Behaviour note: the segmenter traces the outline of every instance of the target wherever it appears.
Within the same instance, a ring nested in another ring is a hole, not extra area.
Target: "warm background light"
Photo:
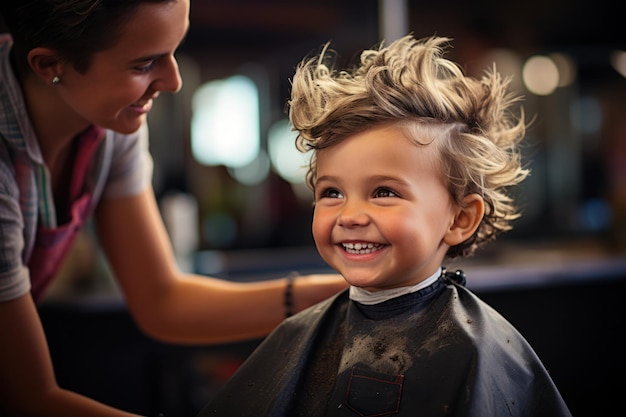
[[[546,56],[533,56],[527,60],[523,67],[522,73],[525,86],[531,93],[542,96],[549,95],[558,87],[559,81],[559,74],[558,69],[554,61],[550,58]]]

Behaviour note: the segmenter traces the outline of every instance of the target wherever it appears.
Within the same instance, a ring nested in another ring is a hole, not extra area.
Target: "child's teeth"
[[[373,252],[379,249],[382,245],[370,243],[345,243],[343,245],[347,252],[351,253],[360,254],[365,254]]]

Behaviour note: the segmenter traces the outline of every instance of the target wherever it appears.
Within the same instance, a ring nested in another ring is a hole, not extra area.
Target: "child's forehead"
[[[422,144],[422,140],[411,137],[404,129],[394,125],[387,125],[375,127],[352,135],[346,136],[317,152],[318,167],[330,166],[341,169],[348,166],[352,169],[369,170],[386,166],[394,167],[395,164],[420,164],[436,160],[435,146],[432,146],[432,141],[428,141]]]
[[[415,121],[411,122],[403,121],[395,121],[397,122],[380,123],[358,131],[331,139],[325,148],[331,148],[347,141],[362,141],[369,140],[375,142],[387,143],[391,144],[396,139],[401,139],[414,146],[422,148],[426,147],[435,148],[434,143],[436,138],[446,134],[451,125],[447,124],[422,123]]]

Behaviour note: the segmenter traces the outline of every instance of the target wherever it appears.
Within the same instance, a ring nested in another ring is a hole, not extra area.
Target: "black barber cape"
[[[424,416],[461,416],[484,417],[517,416],[571,416],[556,387],[532,348],[510,323],[461,284],[442,277],[430,287],[374,305],[364,305],[350,300],[347,290],[286,320],[266,338],[198,416],[247,417]]]

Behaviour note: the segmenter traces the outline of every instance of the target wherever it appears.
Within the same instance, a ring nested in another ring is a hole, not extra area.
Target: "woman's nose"
[[[175,93],[179,91],[182,87],[182,77],[181,79],[178,63],[175,57],[171,55],[162,70],[162,72],[157,80],[155,80],[155,89],[158,91],[174,92]]]

